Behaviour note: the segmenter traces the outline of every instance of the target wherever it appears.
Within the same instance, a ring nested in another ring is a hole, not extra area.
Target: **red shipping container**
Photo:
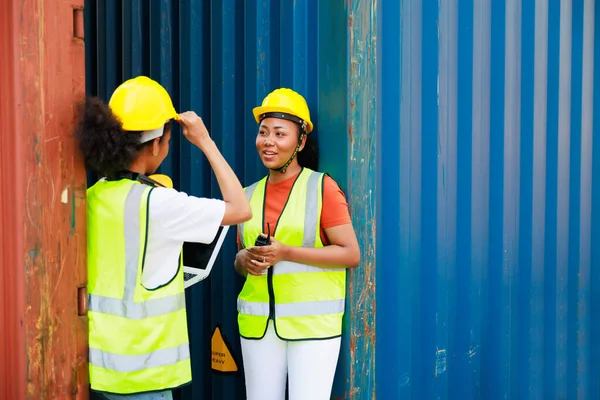
[[[0,210],[2,217],[0,228],[0,322],[0,399],[59,399],[88,398],[86,292],[85,192],[86,184],[85,169],[72,135],[76,106],[85,94],[83,26],[83,0],[58,1],[7,0],[0,2],[0,53],[3,59],[0,71],[0,179],[2,186],[0,193]]]

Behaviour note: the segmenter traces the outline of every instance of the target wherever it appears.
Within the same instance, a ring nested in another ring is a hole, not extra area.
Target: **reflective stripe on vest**
[[[281,275],[295,273],[304,273],[313,272],[317,273],[321,272],[339,272],[341,268],[325,268],[317,267],[305,264],[287,261],[282,261],[276,264],[276,268],[273,269],[273,275]]]
[[[313,172],[308,179],[307,188],[307,192],[304,224],[303,243],[303,247],[315,247],[319,214],[318,206],[319,202],[318,198],[319,194],[318,186],[322,174]],[[318,270],[321,268],[313,267]]]
[[[189,346],[186,344],[173,348],[165,349],[161,349],[148,354],[136,355],[137,356],[114,354],[91,348],[89,350],[89,355],[90,363],[96,366],[120,372],[133,372],[156,367],[161,367],[174,364],[183,360],[190,358]]]
[[[280,304],[275,304],[275,313],[276,317],[296,317],[320,315],[335,314],[343,313],[345,308],[345,299],[329,300]],[[238,299],[237,306],[239,312],[248,315],[265,317],[269,317],[269,303],[259,302],[248,302]]]
[[[183,293],[173,296],[149,300],[142,303],[95,295],[89,295],[89,301],[88,306],[89,310],[126,318],[135,320],[158,316],[175,312],[185,308],[185,295]]]
[[[125,279],[123,295],[123,299],[109,297],[93,294],[88,294],[88,310],[94,312],[135,320],[173,313],[185,309],[185,293],[180,293],[166,297],[150,299],[143,302],[134,301],[138,270],[140,263],[140,236],[141,230],[139,216],[143,196],[148,187],[140,184],[133,184],[130,189],[125,201],[124,214],[125,270]],[[177,347],[159,349],[148,353],[137,355],[125,355],[112,353],[95,348],[89,348],[90,363],[94,366],[120,372],[130,372],[141,371],[158,366],[168,366],[190,358],[189,345],[186,343]]]
[[[246,191],[245,192],[248,202],[250,201],[259,182],[256,182],[244,190]],[[247,247],[246,246],[244,242],[244,224],[242,223],[238,225],[239,234],[240,238],[240,244],[241,242],[243,248]]]

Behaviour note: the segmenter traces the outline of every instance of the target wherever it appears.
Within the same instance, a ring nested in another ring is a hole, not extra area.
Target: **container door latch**
[[[78,315],[81,316],[85,316],[87,313],[87,299],[88,299],[86,286],[80,286],[82,287],[78,287]]]

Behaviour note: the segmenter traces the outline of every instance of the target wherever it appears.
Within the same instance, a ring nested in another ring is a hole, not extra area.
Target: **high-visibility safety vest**
[[[147,290],[140,284],[146,251],[148,228],[148,205],[152,187],[130,180],[124,179],[117,181],[100,181],[87,190],[88,272],[89,364],[89,376],[92,389],[121,394],[126,394],[175,388],[191,381],[191,368],[184,293],[183,268],[179,268],[177,276],[170,282],[156,290]]]
[[[256,276],[248,274],[237,303],[239,332],[242,337],[250,339],[260,339],[265,335],[269,318],[273,319],[276,332],[279,337],[286,340],[321,339],[337,337],[341,335],[345,301],[346,271],[345,267],[322,268],[311,265],[287,261],[281,261],[269,268],[267,274]],[[293,185],[285,206],[280,216],[273,236],[282,243],[289,246],[321,248],[320,223],[324,174],[303,168]],[[267,177],[259,181],[245,189],[253,215],[252,219],[238,226],[242,245],[247,248],[253,246],[257,236],[263,232]]]

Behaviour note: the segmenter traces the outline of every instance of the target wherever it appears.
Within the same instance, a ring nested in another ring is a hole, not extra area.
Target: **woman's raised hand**
[[[179,122],[182,126],[183,130],[183,135],[193,144],[203,150],[205,145],[212,142],[210,135],[201,117],[200,117],[193,111],[187,111],[179,114]]]

